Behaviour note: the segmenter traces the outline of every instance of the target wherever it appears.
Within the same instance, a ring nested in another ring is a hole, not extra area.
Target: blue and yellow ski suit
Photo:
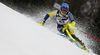
[[[72,14],[70,12],[66,12],[66,14],[62,14],[59,10],[56,10],[47,14],[46,15],[44,18],[44,22],[45,21],[51,16],[56,16],[57,26],[58,31],[61,33],[65,34],[65,35],[70,37],[70,38],[76,42],[77,42],[77,43],[81,49],[82,48],[85,47],[84,44],[85,43],[81,43],[83,42],[79,40],[75,35],[74,31],[73,30],[75,23],[75,21]],[[88,51],[87,49],[86,51]],[[70,25],[70,23],[71,23],[71,24]]]
[[[57,23],[57,28],[60,33],[64,33],[67,28],[69,32],[73,38],[75,37],[75,33],[74,33],[73,29],[68,26],[68,25],[70,21],[72,25],[75,25],[75,22],[72,14],[69,12],[64,15],[61,14],[59,10],[56,10],[47,14],[46,15],[44,18],[45,22],[50,16],[56,16],[57,18],[56,17]]]

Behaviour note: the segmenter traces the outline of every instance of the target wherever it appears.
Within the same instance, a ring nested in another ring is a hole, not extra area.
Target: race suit
[[[76,37],[74,32],[73,29],[69,28],[68,24],[69,24],[70,21],[74,26],[75,24],[75,22],[73,16],[70,12],[67,12],[66,15],[62,15],[59,10],[56,10],[47,14],[46,15],[44,18],[45,22],[50,16],[56,16],[57,25],[57,29],[59,32],[64,34],[65,30],[68,29],[70,33],[73,38]]]

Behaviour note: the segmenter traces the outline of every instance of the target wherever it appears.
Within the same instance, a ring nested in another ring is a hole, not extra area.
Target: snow
[[[27,17],[26,17],[23,15],[17,12],[6,6],[1,3],[0,4],[0,55],[91,55],[91,54],[84,51],[79,48],[74,44],[69,41],[65,38],[63,38],[63,37],[56,34],[50,31],[44,27],[39,25],[34,21]]]

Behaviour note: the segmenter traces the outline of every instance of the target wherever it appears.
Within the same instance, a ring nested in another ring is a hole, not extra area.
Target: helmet
[[[61,11],[63,7],[65,9],[63,10],[68,10],[69,9],[69,5],[67,3],[63,3],[61,6]]]
[[[69,5],[67,3],[63,3],[61,6],[60,14],[64,16],[69,12]],[[61,11],[66,11],[66,13],[62,13]]]

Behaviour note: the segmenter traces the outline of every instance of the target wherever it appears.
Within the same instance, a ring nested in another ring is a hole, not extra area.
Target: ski
[[[86,47],[82,47],[82,46],[77,40],[75,41],[69,37],[65,35],[61,34],[57,34],[66,38],[71,42],[73,43],[78,47],[83,50],[87,52],[89,52],[89,51]],[[41,27],[40,23],[41,22],[35,22],[38,23]]]
[[[87,51],[85,52],[89,52],[89,50],[85,47],[83,47],[79,42],[75,42],[79,45],[79,49],[80,47],[81,49]]]
[[[86,47],[82,47],[82,46],[77,40],[77,42],[72,39],[69,37],[62,34],[57,34],[66,38],[70,41],[74,43],[75,43],[76,46],[83,50],[87,52],[89,52],[89,51]]]

